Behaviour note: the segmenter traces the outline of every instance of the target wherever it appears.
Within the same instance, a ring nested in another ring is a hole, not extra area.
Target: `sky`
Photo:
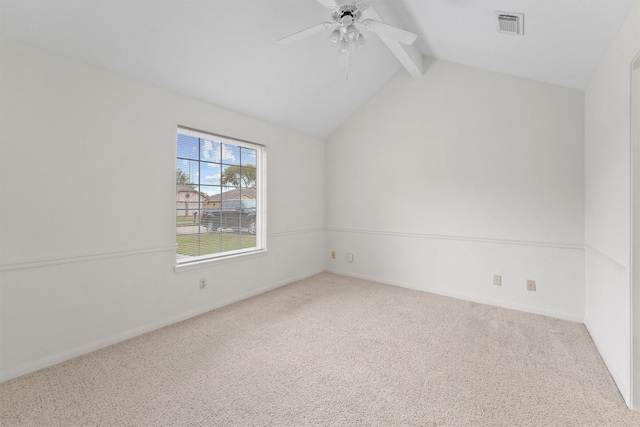
[[[221,175],[225,168],[232,165],[251,165],[256,166],[256,150],[216,141],[199,138],[193,136],[178,134],[177,149],[177,167],[189,176],[191,183],[200,184],[200,191],[208,195],[214,195],[232,189],[232,187],[222,187],[220,180]]]

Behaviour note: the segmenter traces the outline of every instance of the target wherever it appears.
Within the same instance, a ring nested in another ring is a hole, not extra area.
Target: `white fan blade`
[[[325,7],[331,10],[331,11],[335,11],[339,9],[340,7],[335,0],[315,0],[319,3]]]
[[[293,34],[289,36],[283,38],[279,40],[279,43],[284,44],[289,44],[297,41],[328,30],[332,28],[333,24],[325,22]]]
[[[367,19],[361,23],[364,29],[375,33],[381,36],[387,37],[407,45],[411,45],[416,39],[417,35],[408,31],[374,20]]]

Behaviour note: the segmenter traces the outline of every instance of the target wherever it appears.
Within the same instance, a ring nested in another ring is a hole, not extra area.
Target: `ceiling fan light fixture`
[[[338,46],[341,40],[342,36],[339,29],[335,29],[330,35],[327,39],[328,42],[335,46]]]
[[[356,49],[360,49],[364,48],[367,44],[367,43],[363,35],[361,34],[360,33],[355,43]]]
[[[343,38],[346,40],[350,43],[352,43],[356,41],[359,35],[358,31],[354,25],[350,25],[345,28]]]
[[[339,46],[338,50],[340,54],[345,55],[350,53],[351,52],[350,45],[346,40],[342,39],[339,45]]]

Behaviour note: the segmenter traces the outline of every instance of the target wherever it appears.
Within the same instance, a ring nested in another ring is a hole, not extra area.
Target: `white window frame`
[[[188,267],[195,267],[213,262],[227,261],[259,255],[267,252],[266,235],[267,237],[266,222],[266,146],[258,143],[241,139],[199,130],[183,126],[178,126],[175,141],[175,160],[174,169],[177,170],[178,166],[177,146],[178,134],[186,135],[232,145],[249,149],[256,150],[256,246],[251,248],[241,249],[203,255],[180,258],[176,255],[176,270]],[[174,230],[177,236],[177,223]],[[174,204],[174,217],[176,212]]]

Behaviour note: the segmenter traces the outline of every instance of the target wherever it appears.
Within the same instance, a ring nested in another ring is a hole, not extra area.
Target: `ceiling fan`
[[[339,53],[347,56],[348,60],[354,50],[364,47],[366,43],[362,30],[377,34],[383,38],[391,39],[406,45],[411,45],[417,38],[416,34],[374,19],[363,18],[363,12],[371,8],[361,1],[338,0],[315,0],[329,9],[332,22],[321,23],[278,40],[282,44],[289,44],[322,32],[330,32],[328,40],[331,44],[337,47]]]

